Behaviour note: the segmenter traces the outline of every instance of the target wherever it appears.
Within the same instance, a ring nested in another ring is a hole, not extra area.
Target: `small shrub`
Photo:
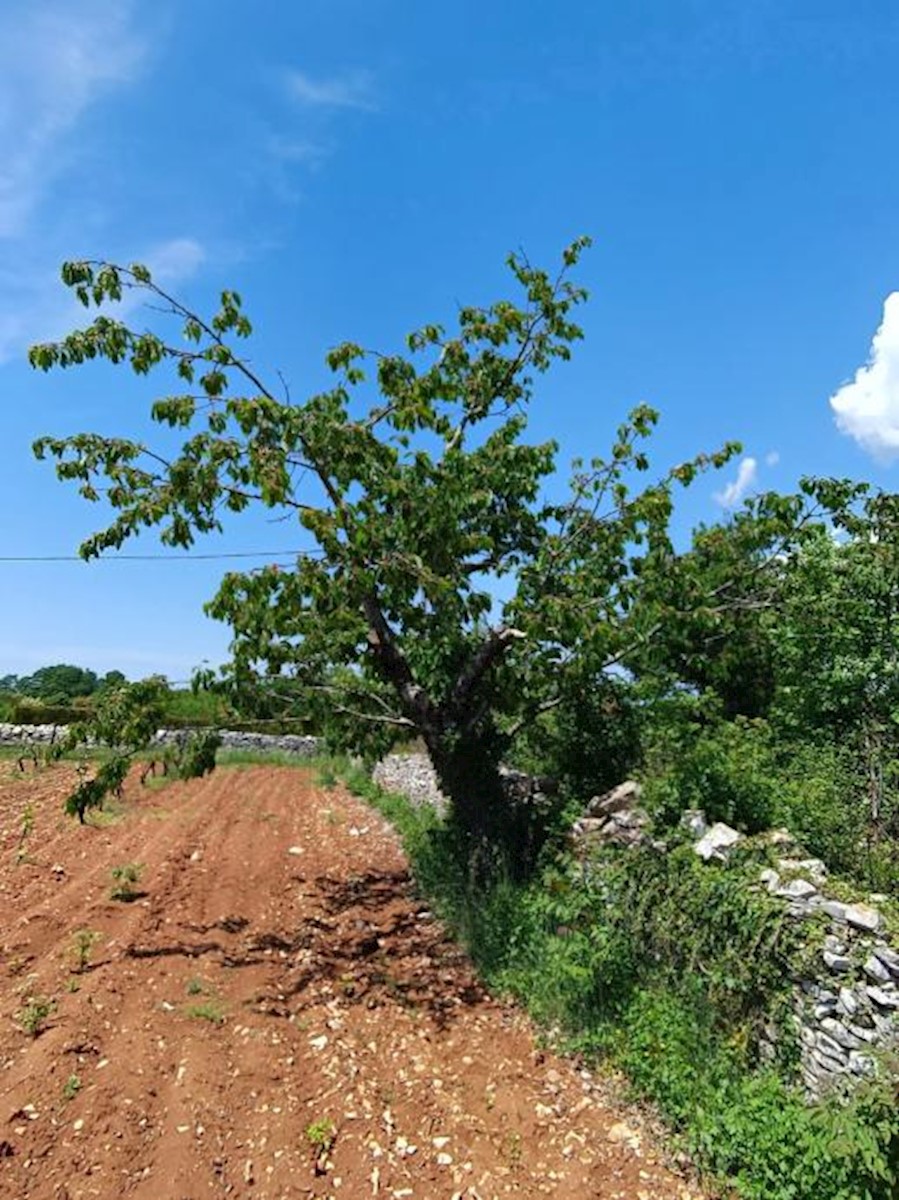
[[[661,764],[648,772],[645,790],[646,802],[663,825],[675,825],[685,809],[702,809],[710,821],[722,821],[750,833],[758,832],[774,824],[778,808],[778,773],[769,729],[764,721],[739,718],[734,721],[721,721],[709,728],[699,729],[694,726],[684,733],[679,747],[663,746],[650,758]]]
[[[46,997],[38,995],[29,998],[24,1006],[16,1015],[16,1020],[23,1031],[31,1038],[37,1038],[45,1029],[49,1019],[55,1008],[55,1001]]]
[[[321,767],[316,776],[315,781],[316,786],[328,790],[332,790],[338,783],[338,776],[331,764],[326,764]]]
[[[77,973],[83,973],[89,965],[94,946],[102,938],[100,933],[86,929],[79,929],[73,936],[72,956],[73,960],[73,970]]]
[[[203,1020],[216,1025],[222,1025],[226,1018],[224,1010],[218,1001],[210,999],[205,1002],[186,1006],[185,1013],[191,1019]]]
[[[335,1131],[332,1122],[326,1119],[321,1119],[311,1123],[306,1127],[305,1136],[310,1145],[317,1149],[330,1149],[333,1145],[335,1138]]]
[[[131,863],[117,866],[112,869],[111,874],[113,881],[113,885],[110,891],[110,899],[128,904],[141,896],[135,885],[139,883],[143,868],[141,864]]]
[[[324,1119],[320,1119],[309,1124],[305,1130],[305,1136],[314,1154],[314,1168],[316,1175],[324,1175],[331,1165],[329,1161],[329,1155],[336,1141],[336,1131],[331,1121]]]
[[[78,1093],[82,1088],[82,1082],[77,1074],[72,1073],[68,1078],[62,1090],[62,1099],[67,1102],[73,1100]]]

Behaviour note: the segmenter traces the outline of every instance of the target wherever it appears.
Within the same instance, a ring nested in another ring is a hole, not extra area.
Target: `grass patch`
[[[216,752],[216,765],[224,767],[240,767],[258,765],[274,765],[309,770],[326,769],[332,760],[319,756],[304,756],[281,750],[254,750],[230,748],[222,748]]]
[[[222,1025],[226,1019],[226,1013],[220,1001],[212,998],[205,1001],[185,1006],[184,1012],[186,1016],[192,1019],[205,1021],[215,1025]]]

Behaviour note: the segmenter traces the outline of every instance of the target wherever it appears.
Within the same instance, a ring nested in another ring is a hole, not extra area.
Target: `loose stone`
[[[832,1017],[826,1017],[821,1020],[821,1027],[830,1037],[844,1048],[849,1050],[858,1049],[862,1046],[863,1042],[841,1023]]]
[[[815,885],[802,878],[796,878],[777,888],[775,894],[781,897],[793,900],[805,900],[817,894],[818,889]]]
[[[875,1069],[875,1064],[873,1059],[868,1055],[856,1051],[852,1051],[849,1056],[848,1066],[851,1072],[858,1075],[869,1075],[874,1073]]]
[[[892,975],[899,977],[899,953],[889,947],[883,946],[875,946],[872,953],[880,960]]]
[[[726,860],[729,851],[736,843],[742,839],[742,835],[736,830],[722,822],[717,822],[694,844],[694,852],[706,861],[713,859]]]
[[[880,926],[880,915],[878,910],[865,905],[851,905],[846,907],[845,919],[852,926],[861,930],[874,931]]]
[[[865,989],[867,995],[879,1006],[886,1009],[895,1010],[899,1009],[899,992],[895,991],[889,991],[883,988],[874,986],[867,986]]]
[[[824,912],[834,920],[845,923],[847,919],[847,911],[849,906],[839,901],[833,900],[825,900],[822,906],[822,911]]]
[[[849,989],[842,986],[839,990],[838,1000],[839,1006],[845,1014],[851,1017],[855,1014],[858,1008],[858,1002],[853,992]]]
[[[841,1044],[832,1037],[823,1032],[819,1032],[816,1037],[816,1047],[821,1053],[825,1054],[839,1062],[844,1061],[847,1057],[847,1051]]]
[[[866,975],[877,983],[889,983],[891,979],[890,971],[878,957],[873,954],[865,961],[863,968]]]
[[[835,973],[845,973],[851,968],[851,961],[847,956],[833,953],[827,950],[823,951],[823,959],[829,970]]]

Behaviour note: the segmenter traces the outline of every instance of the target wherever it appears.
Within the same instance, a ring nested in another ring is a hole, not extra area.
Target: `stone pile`
[[[402,794],[415,805],[430,805],[443,815],[448,807],[447,797],[442,793],[437,776],[427,754],[416,752],[400,754],[389,754],[374,767],[372,774],[373,781],[384,790]],[[544,806],[556,789],[552,780],[536,777],[502,766],[500,770],[504,793],[513,807]]]
[[[415,806],[432,805],[442,814],[447,810],[447,800],[440,789],[436,774],[427,755],[423,753],[408,753],[404,754],[389,754],[374,767],[372,775],[373,781],[384,790],[406,796]]]
[[[639,806],[642,790],[636,781],[628,780],[607,792],[593,798],[588,802],[583,815],[574,822],[571,833],[576,849],[581,856],[587,854],[595,847],[604,845],[631,847],[643,844],[647,838],[646,830],[650,823],[649,815]]]

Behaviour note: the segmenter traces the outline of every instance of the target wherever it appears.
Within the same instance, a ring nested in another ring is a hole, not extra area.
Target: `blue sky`
[[[90,430],[139,436],[153,387],[102,366],[51,376],[33,374],[24,359],[28,343],[60,335],[80,319],[57,282],[58,262],[74,256],[148,261],[183,298],[206,310],[224,286],[239,288],[256,327],[253,360],[288,377],[295,398],[321,385],[324,349],[345,338],[388,350],[424,320],[449,320],[458,303],[488,302],[506,291],[505,254],[516,247],[548,265],[577,233],[596,239],[579,275],[592,293],[576,358],[540,383],[532,412],[534,435],[559,438],[561,460],[602,452],[627,409],[644,400],[663,412],[652,455],[660,467],[738,437],[745,458],[684,496],[680,525],[713,520],[754,488],[791,489],[803,473],[863,477],[895,490],[899,468],[899,297],[886,303],[899,284],[899,9],[892,0],[592,0],[559,5],[461,0],[449,8],[413,0],[163,1],[152,6],[120,0],[5,0],[0,9],[0,430],[6,460],[0,483],[0,557],[71,554],[100,517],[30,455],[34,436]],[[195,664],[226,658],[228,633],[201,613],[227,561],[182,560],[90,563],[0,563],[0,675],[57,661],[186,679]],[[200,550],[227,553],[291,549],[297,537],[262,517],[244,520]],[[144,538],[131,552],[154,553],[158,546]]]

